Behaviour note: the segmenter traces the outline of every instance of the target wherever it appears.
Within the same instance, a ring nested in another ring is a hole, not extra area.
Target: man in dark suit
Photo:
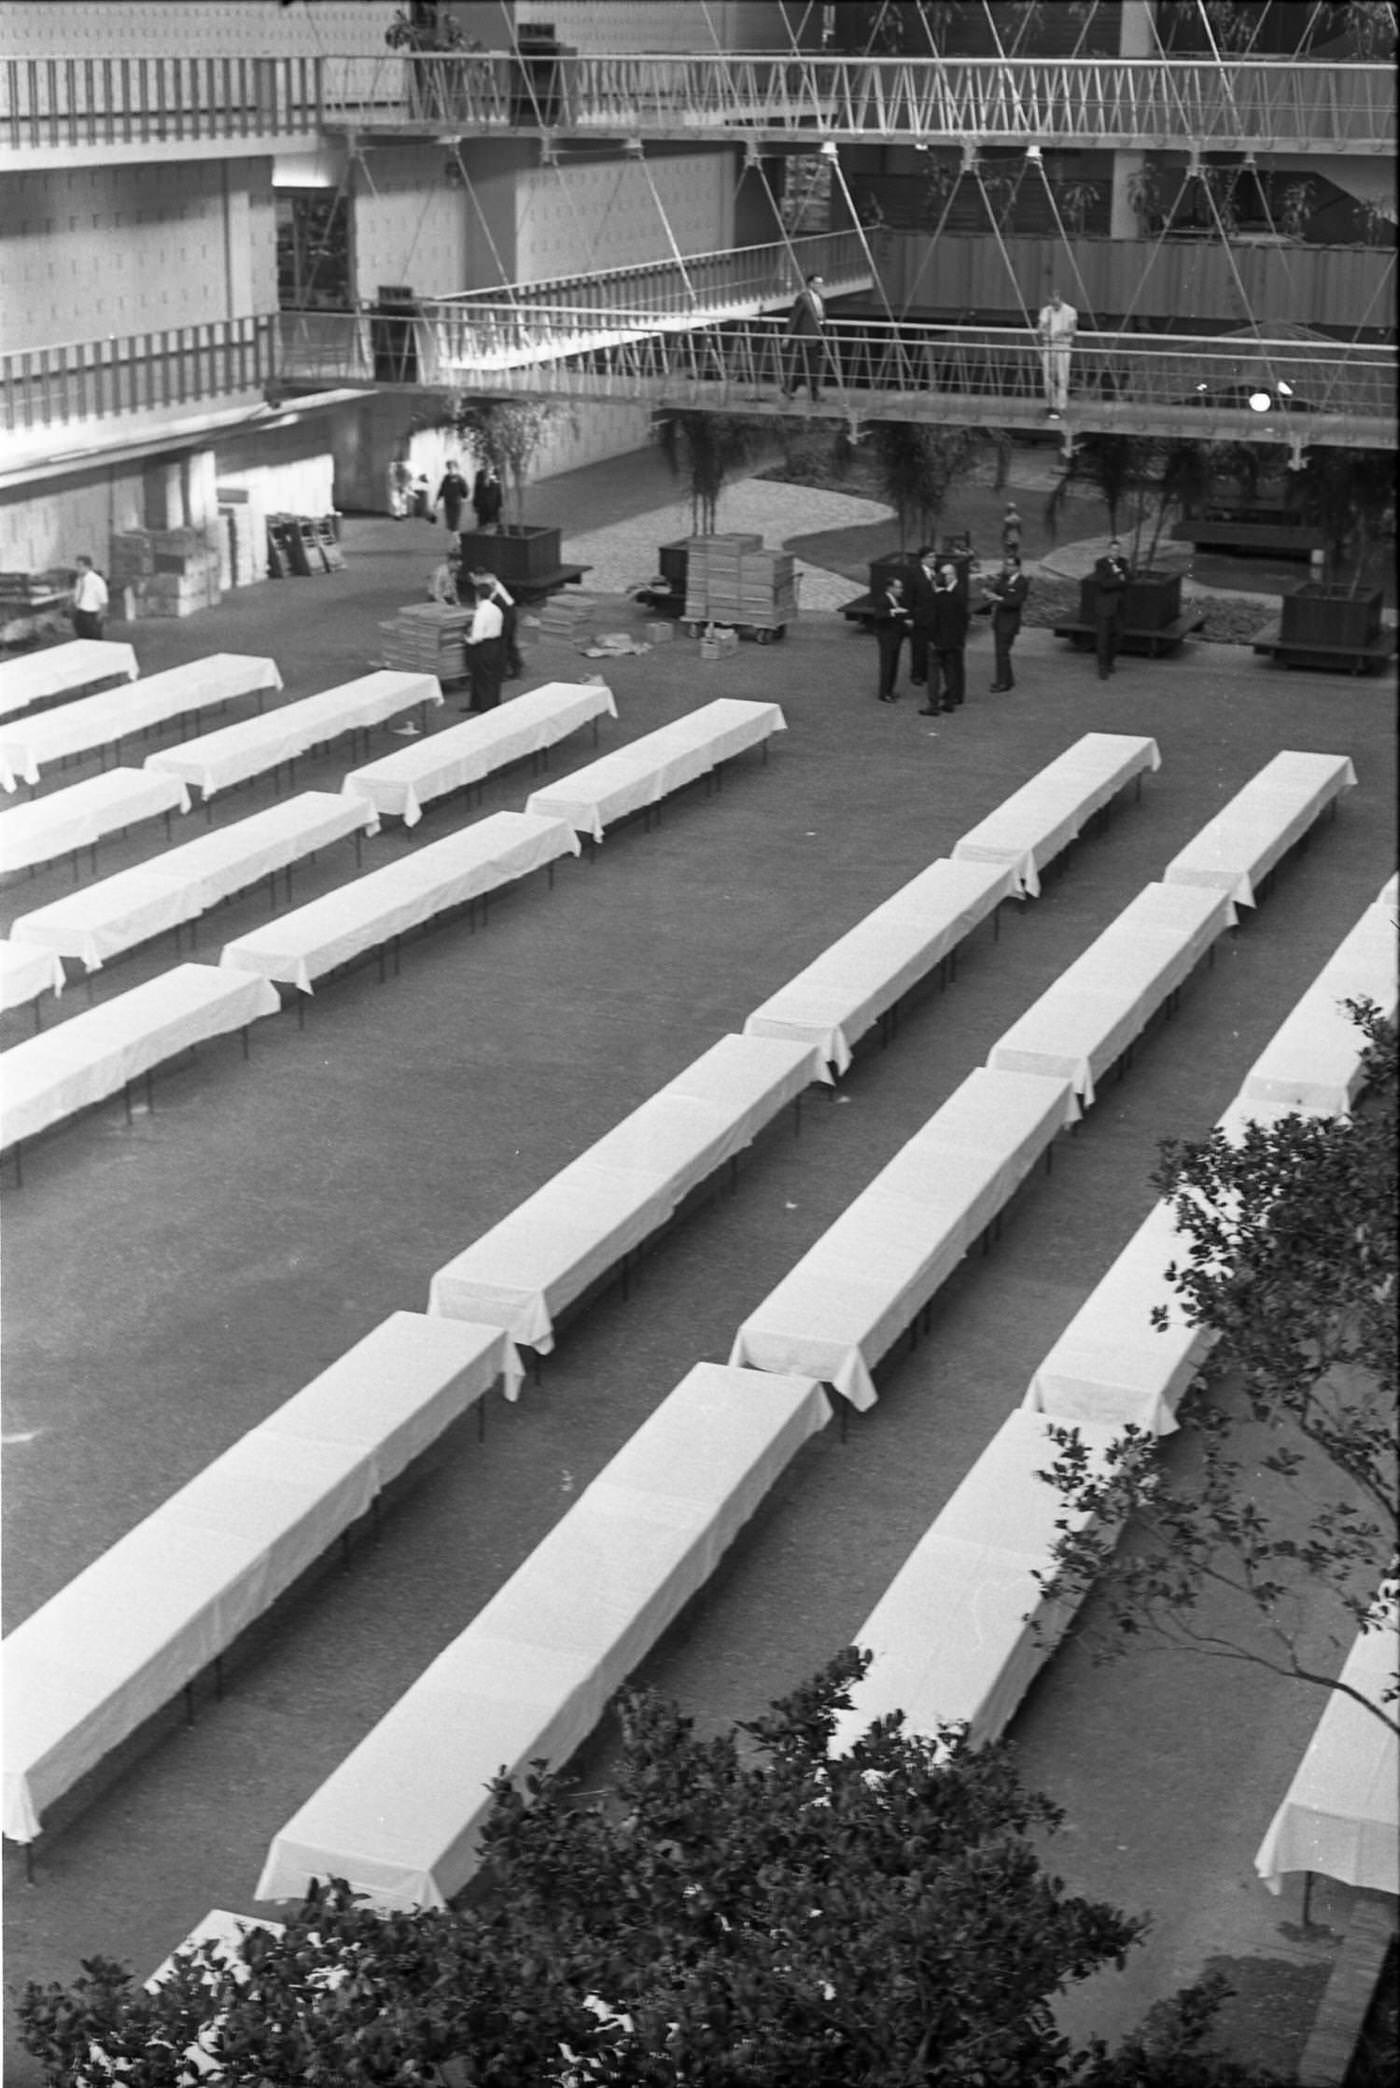
[[[1095,631],[1099,678],[1106,679],[1114,670],[1121,635],[1123,604],[1129,576],[1126,563],[1122,557],[1120,541],[1115,537],[1109,543],[1106,554],[1096,561],[1093,575],[1095,583]]]
[[[783,389],[784,397],[793,398],[800,383],[806,382],[813,404],[819,400],[825,319],[824,283],[819,274],[808,276],[791,309],[786,330],[789,344],[787,368]]]
[[[1004,555],[1001,573],[983,590],[990,607],[995,659],[995,676],[991,692],[1008,692],[1015,685],[1011,662],[1011,649],[1021,626],[1022,609],[1028,592],[1029,583],[1022,570],[1020,557],[1012,550]]]
[[[932,616],[932,598],[937,586],[937,569],[933,547],[925,545],[918,547],[905,589],[905,602],[911,613],[910,678],[912,686],[921,687],[927,684]]]
[[[911,615],[904,601],[904,583],[898,576],[890,576],[877,596],[872,613],[872,621],[879,650],[878,700],[887,704],[897,700],[896,682],[900,657],[906,634],[910,631]]]
[[[958,586],[956,567],[946,563],[938,569],[937,581],[929,604],[929,639],[932,658],[928,689],[931,703],[921,708],[921,715],[951,712],[963,704],[965,697],[965,650],[970,614]],[[937,699],[940,686],[943,700]]]

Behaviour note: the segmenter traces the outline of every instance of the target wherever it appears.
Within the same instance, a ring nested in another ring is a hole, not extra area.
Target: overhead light
[[[1287,399],[1293,396],[1293,389],[1286,381],[1281,379],[1277,383],[1276,388],[1278,395],[1282,398]]]
[[[838,148],[834,140],[826,140],[820,147],[821,156],[834,159],[838,157]]]
[[[1209,384],[1205,381],[1196,383],[1195,390],[1198,395],[1204,395],[1210,390]]]
[[[1026,152],[1026,156],[1028,161],[1039,163],[1042,158],[1041,148],[1037,145],[1033,144],[1027,147]]]
[[[1258,413],[1268,412],[1272,404],[1272,396],[1265,390],[1256,390],[1250,394],[1248,402],[1250,409]]]

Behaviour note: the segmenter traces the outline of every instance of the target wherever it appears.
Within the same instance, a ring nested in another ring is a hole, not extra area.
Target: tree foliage
[[[521,399],[483,400],[454,397],[443,420],[473,450],[479,462],[493,466],[504,488],[506,517],[513,526],[523,523],[525,495],[531,472],[552,427],[562,421],[575,425],[573,409],[564,402]]]
[[[1212,446],[1187,438],[1169,440],[1092,431],[1080,436],[1045,504],[1045,520],[1053,540],[1072,493],[1085,488],[1098,493],[1107,512],[1110,534],[1129,536],[1129,562],[1133,572],[1150,570],[1168,517],[1198,503],[1204,496],[1213,472],[1219,468]]]
[[[901,551],[907,549],[912,536],[915,542],[933,541],[953,487],[967,473],[983,447],[983,437],[973,429],[878,420],[870,423],[867,432],[877,486],[897,516]]]
[[[1334,1652],[1393,1611],[1397,1551],[1396,1440],[1396,1031],[1361,1003],[1352,1010],[1365,1032],[1370,1106],[1349,1118],[1291,1116],[1249,1126],[1236,1146],[1217,1130],[1203,1143],[1166,1144],[1156,1183],[1171,1200],[1186,1256],[1167,1271],[1186,1318],[1215,1337],[1202,1388],[1191,1403],[1187,1469],[1177,1445],[1131,1428],[1100,1479],[1092,1478],[1077,1430],[1057,1428],[1054,1480],[1066,1502],[1094,1518],[1086,1530],[1062,1535],[1048,1587],[1102,1590],[1111,1619],[1109,1650],[1147,1643],[1256,1663],[1330,1690],[1336,1666],[1314,1651],[1320,1607]],[[1134,1517],[1132,1548],[1117,1551],[1112,1533],[1125,1513]],[[1369,1710],[1395,1729],[1394,1698]]]
[[[250,1933],[233,1968],[208,1952],[182,1960],[153,1994],[109,1962],[93,1961],[73,1989],[28,1987],[20,2006],[23,2037],[57,2082],[163,2088],[194,2078],[185,2053],[200,2041],[207,2079],[228,2083],[437,2083],[447,2088],[859,2088],[1070,2088],[1245,2088],[1254,2078],[1202,2049],[1222,1987],[1190,1989],[1113,2056],[1098,2041],[1077,2050],[1055,2030],[1050,2002],[1059,1989],[1125,1957],[1146,1924],[1066,1891],[1039,1854],[1061,1818],[1051,1803],[1022,1789],[1007,1749],[966,1750],[954,1732],[926,1741],[885,1719],[842,1758],[828,1754],[834,1720],[865,1657],[849,1652],[759,1720],[707,1741],[659,1697],[628,1691],[621,1698],[623,1758],[613,1799],[581,1804],[537,1763],[520,1790],[501,1779],[486,1832],[484,1886],[467,1910],[374,1915],[337,1886],[314,1894],[282,1935]]]
[[[691,534],[712,534],[716,530],[719,503],[725,483],[755,460],[772,440],[772,431],[759,417],[709,413],[696,410],[676,410],[658,414],[653,424],[656,437],[673,475],[687,477],[691,508]]]

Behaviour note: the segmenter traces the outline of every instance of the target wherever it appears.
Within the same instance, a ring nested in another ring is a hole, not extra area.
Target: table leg
[[[146,1102],[148,1113],[153,1113],[153,1069],[148,1069],[145,1074],[144,1079]]]
[[[362,848],[363,830],[358,827],[354,831],[354,840],[357,870],[362,866]]]
[[[244,1025],[240,1031],[243,1058],[246,1063],[250,1056],[249,1033],[248,1025]]]
[[[344,1530],[340,1536],[342,1570],[348,1573],[350,1565],[350,1543],[349,1530]]]
[[[1053,1142],[1046,1148],[1045,1155],[1045,1172],[1048,1177],[1053,1171],[1054,1146]]]
[[[552,862],[547,866],[548,887],[551,891],[554,887],[555,877],[555,866]]]
[[[993,910],[993,942],[999,942],[1001,921],[1001,902],[999,901]]]
[[[592,742],[596,748],[598,743],[599,731],[599,723],[596,716],[592,721]]]
[[[486,1399],[485,1394],[477,1404],[478,1434],[478,1442],[484,1441],[485,1431],[485,1413]]]
[[[25,1881],[27,1885],[33,1885],[35,1881],[34,1876],[32,1848],[32,1842],[26,1842],[24,1846],[25,1866]]]
[[[801,1131],[802,1115],[802,1096],[800,1092],[794,1099],[794,1137],[799,1136]]]
[[[32,1005],[34,1020],[34,1033],[39,1033],[42,1028],[42,1017],[40,1001],[37,997]]]
[[[304,1023],[306,1000],[306,996],[298,992],[297,1006],[298,1012],[298,1025],[299,1031],[304,1031]]]
[[[833,1386],[833,1392],[836,1398],[839,1409],[839,1439],[843,1445],[848,1439],[850,1405],[848,1401],[837,1392]]]
[[[1304,1887],[1302,1915],[1302,1925],[1305,1930],[1310,1926],[1310,1905],[1314,1874],[1310,1870],[1304,1873],[1305,1880]]]
[[[85,981],[87,1005],[93,1006],[93,975],[90,969],[86,971]]]
[[[14,1153],[16,1180],[16,1188],[23,1188],[22,1143],[17,1142],[14,1149]]]
[[[382,985],[386,982],[386,946],[381,944],[377,951],[378,983]]]
[[[395,936],[393,944],[394,976],[400,976],[400,962],[401,940],[400,936]]]
[[[216,1701],[222,1701],[224,1693],[224,1687],[223,1662],[222,1655],[216,1655],[213,1664],[214,1686]]]
[[[193,1683],[186,1683],[183,1693],[184,1697],[187,1726],[193,1727],[194,1721],[194,1696]]]

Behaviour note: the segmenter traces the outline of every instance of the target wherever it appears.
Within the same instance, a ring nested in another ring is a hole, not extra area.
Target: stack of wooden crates
[[[697,624],[718,623],[764,632],[777,632],[796,619],[797,609],[794,557],[764,547],[761,535],[736,532],[687,539],[685,620]]]
[[[114,599],[121,596],[124,618],[181,618],[219,603],[221,596],[218,538],[198,529],[185,528],[170,530],[131,530],[112,534],[108,581]]]
[[[406,604],[398,610],[392,621],[381,622],[380,629],[385,639],[384,665],[395,670],[433,674],[443,683],[462,681],[468,674],[466,638],[472,622],[472,610],[439,603]]]

